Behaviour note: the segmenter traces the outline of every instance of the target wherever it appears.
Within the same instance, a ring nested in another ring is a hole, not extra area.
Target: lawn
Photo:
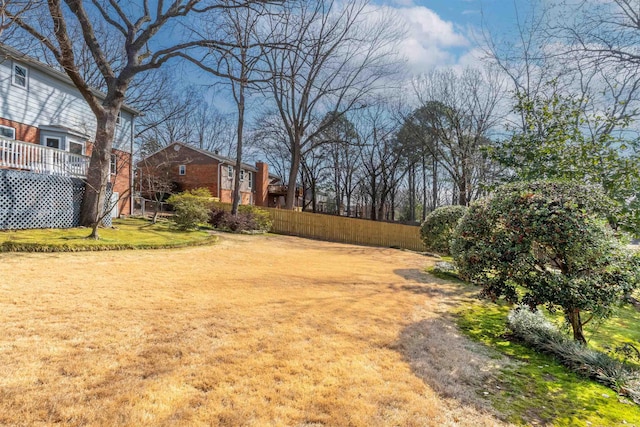
[[[180,231],[175,229],[172,223],[166,220],[153,224],[144,219],[115,219],[113,228],[99,229],[100,240],[86,239],[90,232],[88,228],[22,230],[0,231],[0,251],[20,251],[43,252],[129,249],[170,248],[210,243],[216,240],[207,231]]]
[[[0,393],[0,425],[59,425],[126,426],[197,425],[302,426],[391,426],[502,425],[487,405],[489,401],[475,388],[492,374],[487,368],[495,362],[459,337],[446,314],[464,295],[459,286],[447,284],[422,272],[432,260],[411,252],[328,243],[281,236],[223,236],[219,244],[170,250],[63,253],[0,253]]]
[[[490,396],[494,406],[509,417],[510,421],[520,424],[533,424],[561,426],[640,426],[640,407],[629,400],[620,397],[609,388],[570,372],[551,356],[540,354],[509,338],[505,320],[510,307],[489,302],[466,305],[459,315],[458,325],[468,335],[519,362],[504,368],[499,375],[499,380]],[[637,335],[640,318],[634,308],[629,306],[618,309],[615,316],[601,323],[595,328],[586,328],[589,345],[603,351],[616,345],[633,340]]]

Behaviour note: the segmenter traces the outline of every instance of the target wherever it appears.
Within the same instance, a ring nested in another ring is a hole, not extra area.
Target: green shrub
[[[596,187],[560,182],[541,181],[512,184],[499,188],[492,197],[474,203],[461,220],[455,232],[451,247],[461,276],[475,284],[482,286],[482,295],[493,300],[503,297],[510,303],[522,302],[532,308],[544,304],[551,310],[561,308],[573,330],[574,339],[586,344],[582,329],[581,311],[587,311],[598,317],[605,317],[610,314],[613,304],[636,287],[640,276],[638,263],[615,237],[607,222],[606,216],[612,203]]]
[[[240,205],[238,209],[238,214],[245,214],[251,217],[254,224],[252,229],[253,231],[268,232],[271,228],[273,223],[270,216],[269,212],[263,209],[250,205]]]
[[[175,194],[168,198],[167,202],[173,207],[174,213],[172,218],[179,229],[183,230],[196,229],[201,223],[206,223],[209,217],[209,207],[211,199],[211,195],[208,189],[204,188],[200,188],[184,192],[183,193]]]
[[[540,311],[533,312],[523,305],[509,312],[508,319],[508,326],[514,336],[538,351],[553,355],[564,365],[575,372],[595,380],[611,388],[620,394],[631,398],[635,403],[640,404],[640,372],[635,370],[603,353],[589,349],[570,339],[545,318]]]
[[[270,230],[272,223],[269,213],[262,209],[249,205],[239,205],[237,216],[232,215],[231,212],[220,206],[213,205],[209,214],[209,223],[217,229],[234,232],[266,232]]]
[[[451,239],[456,226],[467,210],[466,206],[456,206],[446,206],[438,208],[431,212],[425,219],[421,227],[421,237],[427,249],[445,255],[451,253],[449,248]]]

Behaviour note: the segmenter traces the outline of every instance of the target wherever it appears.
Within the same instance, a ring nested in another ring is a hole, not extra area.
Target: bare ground
[[[280,236],[236,236],[223,234],[217,246],[175,250],[41,254],[0,254],[0,421],[0,425],[120,425],[381,426],[484,426],[503,425],[482,398],[501,361],[459,335],[446,315],[465,295],[458,289],[422,272],[432,259],[411,252],[330,243]]]

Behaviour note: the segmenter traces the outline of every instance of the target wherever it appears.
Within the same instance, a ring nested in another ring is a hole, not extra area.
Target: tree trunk
[[[291,169],[289,175],[287,192],[286,197],[285,209],[293,210],[295,206],[296,188],[296,183],[301,159],[300,144],[300,139],[296,140],[292,147],[292,154]]]
[[[416,196],[416,185],[415,168],[415,164],[411,164],[408,169],[408,175],[409,197],[409,216],[408,220],[415,223],[416,215],[416,202],[415,204]]]
[[[81,225],[87,227],[91,227],[92,231],[88,238],[99,239],[98,227],[105,214],[104,210],[105,202],[106,189],[110,173],[110,164],[112,143],[114,137],[117,113],[117,108],[113,107],[103,115],[97,118],[97,128],[86,179],[85,191],[82,202],[80,220]]]
[[[435,210],[438,205],[438,165],[437,161],[435,157],[433,157],[432,164],[432,190],[431,188],[432,196],[432,202],[431,211]]]
[[[426,159],[423,153],[422,158],[422,206],[421,219],[421,223],[424,222],[427,214],[427,184],[426,163]]]
[[[586,346],[587,342],[584,336],[582,327],[583,325],[581,321],[580,313],[580,309],[567,309],[566,314],[573,331],[573,336],[575,341],[577,341]]]
[[[243,138],[244,117],[245,109],[245,93],[244,95],[245,85],[244,62],[242,64],[243,69],[239,85],[239,91],[237,99],[238,120],[237,127],[237,140],[236,161],[235,180],[233,194],[232,207],[231,214],[236,217],[241,200],[241,183],[240,179],[242,164]],[[242,51],[242,57],[243,61],[245,60],[246,52]]]

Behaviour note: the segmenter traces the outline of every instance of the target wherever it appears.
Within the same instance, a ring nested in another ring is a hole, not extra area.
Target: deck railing
[[[87,168],[89,163],[89,157],[68,152],[36,144],[2,138],[0,138],[0,168],[7,168],[32,171],[32,172],[55,175],[78,177],[82,178],[86,177]]]

